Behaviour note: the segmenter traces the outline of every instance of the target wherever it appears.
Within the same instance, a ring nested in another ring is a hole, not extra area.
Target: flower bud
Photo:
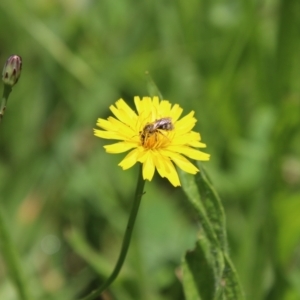
[[[5,85],[13,86],[17,83],[21,73],[22,65],[22,59],[20,56],[16,55],[11,55],[7,60],[4,66],[2,74],[2,79]]]

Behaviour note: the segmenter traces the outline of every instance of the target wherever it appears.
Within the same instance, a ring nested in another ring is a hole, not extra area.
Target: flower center
[[[168,137],[169,132],[173,130],[174,126],[170,117],[165,117],[156,120],[153,122],[147,123],[139,133],[142,146],[143,146],[148,149],[158,148],[165,147],[170,141]]]
[[[146,133],[146,135],[145,136],[141,136],[141,143],[143,146],[145,148],[149,149],[162,148],[166,146],[170,143],[170,140],[168,136],[168,132],[160,130],[156,130],[155,132],[150,133]]]

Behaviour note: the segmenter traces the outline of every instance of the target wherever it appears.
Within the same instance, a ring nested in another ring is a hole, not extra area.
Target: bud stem
[[[4,115],[8,99],[9,96],[12,90],[12,87],[10,85],[6,85],[5,83],[4,88],[1,104],[0,109],[0,122],[1,122]]]

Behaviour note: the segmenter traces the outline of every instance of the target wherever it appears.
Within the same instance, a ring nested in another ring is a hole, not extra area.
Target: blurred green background
[[[133,96],[149,95],[145,71],[149,71],[165,99],[181,104],[186,114],[195,109],[198,129],[212,159],[204,164],[222,198],[226,213],[231,256],[239,274],[247,299],[273,299],[300,300],[300,154],[300,2],[296,0],[267,0],[263,1],[237,0],[126,0],[122,1],[60,0],[0,1],[0,61],[2,65],[10,54],[22,55],[23,69],[19,83],[13,89],[0,131],[0,194],[11,236],[20,254],[33,299],[66,300],[83,296],[110,274],[118,255],[136,183],[137,166],[125,172],[117,165],[124,155],[108,155],[102,146],[109,143],[92,136],[97,117],[107,118],[110,114],[108,107],[122,96],[133,108]],[[180,262],[186,250],[193,249],[200,223],[180,188],[173,188],[170,183],[156,176],[152,182],[147,184],[129,253],[119,278],[101,299],[184,300],[180,280]],[[0,299],[13,300],[18,299],[4,260],[0,256]]]

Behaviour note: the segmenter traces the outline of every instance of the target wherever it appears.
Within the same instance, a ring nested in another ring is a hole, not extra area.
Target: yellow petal
[[[169,156],[172,161],[180,168],[184,171],[191,174],[195,174],[200,171],[199,170],[199,169],[193,165],[190,161],[183,156],[177,153],[166,151],[165,154]]]
[[[194,111],[192,111],[187,115],[185,116],[181,119],[176,122],[176,130],[177,130],[179,134],[188,133],[191,131],[191,130],[195,125],[197,121],[193,116],[194,115]]]
[[[156,166],[159,174],[160,174],[161,177],[166,178],[170,181],[173,186],[180,186],[180,182],[177,171],[172,163],[169,159],[163,159],[165,160],[161,160],[159,165]]]
[[[205,161],[209,160],[210,156],[210,155],[198,150],[185,146],[170,146],[169,145],[168,150],[171,151],[183,154],[188,157],[196,160],[200,160]]]
[[[170,170],[170,171],[167,175],[166,177],[171,183],[174,187],[181,186],[177,171],[173,164],[170,162],[169,161],[169,166],[168,166]]]
[[[172,119],[172,120],[174,124],[179,118],[183,111],[183,109],[177,104],[173,105],[173,106],[170,112],[170,116]]]
[[[150,97],[143,97],[141,103],[141,113],[144,114],[143,118],[144,116],[145,118],[145,114],[148,114],[152,112],[153,108],[152,101]]]
[[[96,125],[101,128],[107,130],[111,130],[111,123],[107,120],[99,118],[98,117]]]
[[[190,131],[190,133],[183,134],[174,136],[172,140],[172,145],[188,145],[192,142],[194,141],[198,141],[200,139],[200,135],[197,136],[193,135]]]
[[[154,111],[150,97],[143,97],[142,100],[138,97],[136,96],[134,99],[135,104],[139,117],[138,119],[142,125],[144,127],[147,122],[151,122],[153,118],[152,113],[153,115]]]
[[[109,121],[111,125],[111,129],[112,129],[117,132],[120,132],[124,138],[125,139],[130,139],[135,135],[138,133],[136,129],[131,127],[128,125],[123,123],[116,119],[112,117],[109,117],[108,120]]]
[[[170,102],[166,100],[162,100],[160,103],[158,110],[160,117],[161,118],[166,117],[170,117],[171,106]]]
[[[101,138],[108,139],[123,140],[124,136],[117,132],[107,131],[106,131],[95,129],[94,130],[94,135]]]
[[[141,100],[140,97],[136,96],[134,97],[134,101],[136,108],[136,109],[138,113],[138,115],[140,115],[142,106],[141,104]]]
[[[118,119],[122,122],[126,124],[132,124],[132,121],[136,121],[138,117],[137,116],[135,112],[129,107],[123,99],[119,99],[115,104],[115,105],[116,106],[112,105],[109,107],[112,112],[116,117]]]
[[[148,180],[151,181],[154,175],[155,170],[155,166],[153,160],[151,151],[147,151],[147,156],[143,164],[143,171],[142,169],[143,174],[143,178]]]
[[[131,149],[136,147],[136,143],[124,142],[121,142],[113,144],[104,146],[106,152],[111,153],[122,153],[127,151]]]
[[[130,119],[135,119],[133,120],[137,119],[137,115],[127,104],[123,99],[119,99],[116,103],[116,105],[118,109],[123,111],[128,115]]]
[[[206,144],[204,143],[202,143],[198,141],[193,141],[189,142],[186,144],[192,147],[199,148],[206,148]]]
[[[131,119],[124,111],[119,109],[112,105],[109,107],[111,111],[115,116],[118,119],[122,122],[126,124],[130,124],[131,120]]]
[[[159,98],[158,96],[154,96],[152,99],[152,104],[154,108],[158,111],[159,111],[159,107],[160,103]]]
[[[137,161],[138,151],[138,149],[135,149],[133,150],[127,154],[127,155],[118,165],[124,170],[128,169],[134,165]]]

